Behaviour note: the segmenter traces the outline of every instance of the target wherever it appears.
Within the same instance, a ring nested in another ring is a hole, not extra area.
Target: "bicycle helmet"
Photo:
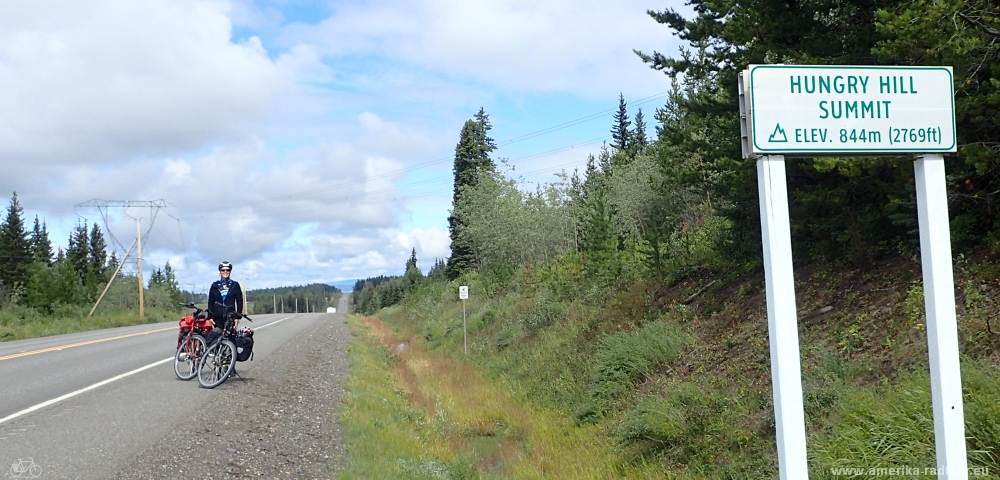
[[[224,268],[228,268],[232,271],[232,265],[229,261],[224,261],[219,264],[218,268],[220,271]]]

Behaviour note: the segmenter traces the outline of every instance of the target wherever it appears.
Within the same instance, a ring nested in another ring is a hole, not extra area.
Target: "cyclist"
[[[216,281],[211,285],[208,296],[208,307],[210,318],[212,318],[217,328],[221,329],[224,325],[227,308],[238,313],[242,313],[243,307],[243,293],[238,282],[231,280],[232,264],[227,261],[223,261],[218,267],[220,274],[220,280]],[[234,328],[238,325],[238,318],[235,323]],[[225,306],[219,305],[222,302]]]

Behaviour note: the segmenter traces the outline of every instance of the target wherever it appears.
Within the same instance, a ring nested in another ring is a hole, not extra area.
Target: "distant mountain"
[[[357,279],[353,279],[349,280],[344,280],[336,282],[331,282],[327,284],[337,287],[340,291],[349,293],[352,292],[356,282],[357,282]]]

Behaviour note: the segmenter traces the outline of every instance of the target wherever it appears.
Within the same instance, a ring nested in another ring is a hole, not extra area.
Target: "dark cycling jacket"
[[[239,283],[230,279],[224,283],[221,279],[212,284],[209,290],[208,299],[208,305],[209,317],[213,319],[218,329],[224,326],[226,308],[217,305],[217,302],[222,302],[228,307],[231,312],[234,308],[237,313],[242,313],[243,303],[243,294]]]

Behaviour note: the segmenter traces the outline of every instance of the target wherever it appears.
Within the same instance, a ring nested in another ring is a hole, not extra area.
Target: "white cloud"
[[[230,260],[257,288],[400,273],[413,247],[423,269],[449,254],[447,232],[442,226],[451,194],[450,156],[462,123],[482,104],[493,114],[502,103],[548,95],[571,101],[664,90],[663,77],[638,61],[631,49],[670,51],[676,43],[667,29],[643,13],[650,6],[631,0],[614,3],[570,0],[457,2],[444,0],[337,2],[331,18],[311,24],[282,25],[284,1],[199,0],[41,0],[26,2],[0,2],[0,195],[17,191],[29,213],[42,213],[56,245],[63,245],[78,215],[100,222],[98,212],[71,207],[90,198],[164,200],[170,204],[144,243],[144,256],[152,267],[170,261],[183,282],[199,284],[214,278],[219,260]],[[150,209],[111,210],[111,233],[127,246],[135,234],[135,217],[142,217],[144,229],[151,223]],[[515,173],[585,161],[584,153],[566,152],[532,159]],[[537,118],[522,118],[523,125],[535,125]]]
[[[631,50],[675,52],[678,42],[669,29],[657,23],[645,13],[652,5],[635,0],[613,2],[557,0],[487,0],[474,2],[438,0],[403,1],[381,0],[336,6],[332,17],[315,26],[299,25],[288,28],[285,41],[291,43],[303,41],[320,45],[327,56],[373,55],[403,61],[410,65],[500,87],[532,91],[571,91],[587,94],[601,94],[628,89],[650,91],[663,88],[663,80],[640,61]]]
[[[231,26],[221,4],[178,0],[131,1],[127,0],[97,0],[85,2],[65,1],[1,2],[0,7],[0,132],[0,149],[6,159],[29,160],[42,165],[79,165],[131,159],[137,155],[171,154],[201,148],[206,142],[242,136],[270,112],[273,96],[292,81],[294,72],[277,68],[254,36],[239,45],[230,42]]]

